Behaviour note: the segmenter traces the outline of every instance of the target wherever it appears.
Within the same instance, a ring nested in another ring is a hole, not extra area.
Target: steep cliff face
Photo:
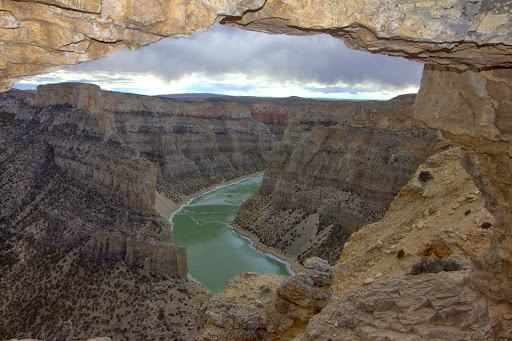
[[[512,256],[510,244],[512,240],[512,192],[511,125],[512,71],[508,69],[500,69],[477,72],[468,70],[463,72],[443,67],[433,66],[425,68],[420,92],[415,105],[416,115],[428,125],[441,130],[446,137],[463,146],[466,150],[463,156],[462,164],[485,197],[486,207],[496,218],[496,227],[490,236],[491,246],[485,251],[474,254],[472,258],[473,264],[471,279],[476,287],[495,299],[512,303]]]
[[[277,248],[302,260],[309,256],[315,255],[328,259],[332,264],[336,261],[348,236],[367,223],[376,221],[382,217],[395,196],[417,168],[432,152],[438,140],[435,133],[421,127],[412,117],[411,107],[415,96],[407,95],[385,102],[322,104],[315,106],[311,105],[303,112],[290,116],[290,122],[282,140],[271,156],[262,185],[258,193],[243,204],[239,211],[239,216],[235,222],[237,228],[250,232],[266,245]]]
[[[94,85],[72,84],[70,83],[41,86],[38,91],[38,105],[70,105],[83,110],[101,124],[101,129],[106,136],[114,136],[127,146],[137,151],[151,166],[139,174],[145,174],[146,179],[138,179],[136,183],[156,186],[166,196],[176,202],[182,201],[185,196],[217,183],[263,170],[275,138],[266,125],[253,119],[247,106],[236,101],[220,100],[186,101],[103,91]],[[138,197],[154,206],[154,198],[146,196],[154,195],[155,191],[148,188]],[[93,163],[109,169],[108,154],[105,162],[95,162],[102,158],[101,154]],[[105,182],[111,179],[98,179]]]

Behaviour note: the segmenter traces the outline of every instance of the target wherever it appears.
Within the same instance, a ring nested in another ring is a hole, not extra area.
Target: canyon
[[[249,110],[241,111],[235,105],[227,113],[215,103],[187,103],[175,100],[105,92],[95,85],[73,83],[42,86],[35,92],[10,91],[0,95],[0,109],[5,122],[0,138],[1,162],[0,174],[2,244],[1,293],[2,297],[0,333],[3,337],[20,335],[44,337],[99,334],[136,339],[150,338],[163,333],[170,339],[188,339],[197,337],[199,322],[197,312],[199,304],[212,293],[187,279],[187,256],[184,247],[175,247],[171,235],[171,225],[156,210],[158,200],[171,203],[184,201],[185,196],[218,182],[263,170],[274,137],[265,124],[252,120]],[[149,133],[153,137],[149,142],[144,139]],[[177,166],[170,169],[169,162]]]
[[[233,225],[236,229],[267,246],[278,249],[302,262],[309,257],[318,256],[334,264],[342,252],[344,243],[350,235],[364,225],[381,219],[393,199],[423,161],[432,154],[440,141],[435,132],[427,129],[414,119],[412,112],[414,95],[403,95],[386,102],[369,101],[365,102],[314,103],[303,100],[304,111],[288,112],[289,122],[283,138],[271,154],[262,185],[258,193],[243,204]]]
[[[181,37],[211,26],[216,22],[270,33],[303,34],[328,33],[343,40],[352,48],[404,57],[425,63],[421,87],[412,107],[413,115],[427,126],[440,132],[443,137],[462,147],[457,160],[478,190],[470,194],[484,205],[491,216],[482,248],[470,253],[470,269],[452,274],[424,275],[379,281],[355,284],[356,294],[346,296],[342,293],[308,324],[305,330],[296,330],[299,340],[345,339],[362,340],[385,338],[398,340],[404,337],[453,339],[459,337],[488,340],[505,339],[512,335],[512,274],[511,268],[512,214],[510,207],[512,196],[510,129],[512,78],[511,72],[510,3],[488,0],[466,2],[457,0],[413,3],[397,0],[385,2],[374,0],[327,2],[318,0],[290,1],[275,0],[259,1],[206,1],[162,3],[154,0],[137,2],[123,1],[15,1],[1,0],[0,18],[2,58],[0,62],[1,89],[6,90],[19,78],[102,57],[121,48],[136,48],[168,36]],[[444,213],[424,207],[420,212],[427,212],[415,226],[443,225]],[[415,311],[419,314],[405,325],[395,323],[411,302],[421,302]],[[411,183],[409,195],[430,194],[424,187],[437,186],[422,176],[424,184]],[[141,210],[146,210],[144,203],[137,203],[126,190],[124,194],[109,194]],[[383,247],[375,239],[374,253],[387,251],[388,240],[379,239]],[[445,247],[431,245],[432,253],[442,255]],[[2,125],[11,120],[13,115],[2,114]],[[32,166],[41,174],[47,171],[36,164]],[[405,295],[412,301],[408,303],[398,298]],[[361,233],[369,231],[371,227],[362,227]],[[412,254],[404,247],[405,258]],[[474,311],[475,315],[465,315],[464,311]],[[448,300],[442,302],[437,300],[442,295]],[[43,148],[37,144],[31,144],[32,148]],[[155,165],[155,177],[160,176]],[[354,235],[354,245],[359,243]],[[132,165],[133,175],[137,168]],[[486,237],[490,246],[485,246]]]
[[[37,91],[8,91],[0,95],[0,109],[7,122],[2,129],[2,158],[1,189],[5,204],[2,210],[3,249],[2,290],[5,300],[2,306],[2,335],[55,336],[62,332],[63,321],[75,321],[72,330],[82,334],[103,332],[112,337],[145,337],[144,329],[186,339],[198,333],[198,304],[209,296],[208,292],[187,279],[186,249],[173,245],[170,225],[158,207],[184,202],[190,195],[218,183],[266,170],[267,183],[282,181],[276,174],[284,166],[277,162],[288,148],[295,156],[285,155],[286,159],[294,159],[297,174],[308,168],[320,168],[314,175],[303,174],[303,191],[284,195],[269,185],[262,186],[261,192],[281,196],[279,206],[288,200],[291,207],[311,193],[320,198],[332,195],[342,186],[362,189],[360,179],[368,184],[387,181],[389,187],[374,190],[362,188],[375,196],[376,213],[366,218],[373,221],[386,210],[395,193],[439,143],[436,133],[426,129],[412,117],[413,95],[405,95],[387,102],[318,101],[298,98],[215,98],[180,100],[104,91],[92,84],[63,83],[39,86]],[[348,146],[347,159],[355,158],[355,162],[341,162],[325,163],[318,148],[304,152],[305,147],[318,140],[327,142],[326,153],[330,153],[340,145]],[[334,223],[350,210],[353,201],[364,202],[365,198],[332,204],[325,211],[319,198],[318,205],[323,222]],[[142,311],[153,317],[128,330],[124,323]],[[349,175],[366,168],[371,169],[372,179]],[[344,238],[362,226],[362,220],[346,227]],[[152,304],[141,304],[126,298],[126,292],[138,298],[151,300]],[[171,324],[174,308],[182,312],[180,323]],[[152,286],[162,286],[166,289],[148,297]],[[331,174],[347,174],[343,186]],[[104,304],[115,298],[119,302],[114,310]],[[283,221],[290,222],[295,218],[289,213],[280,215]],[[18,312],[15,308],[17,302],[23,301],[32,298]],[[168,304],[164,303],[166,293],[176,300]],[[391,158],[393,176],[383,165],[390,162]],[[157,328],[148,328],[156,319],[160,320]],[[302,318],[301,327],[305,327],[309,314]],[[60,314],[55,314],[55,307],[63,307]],[[50,289],[54,283],[62,283],[56,289]],[[334,245],[340,248],[344,245],[335,240]],[[82,281],[84,277],[92,278],[93,282]],[[94,282],[104,283],[96,289]],[[35,301],[41,307],[32,309]],[[301,150],[297,154],[290,146]],[[87,309],[93,303],[95,308]]]

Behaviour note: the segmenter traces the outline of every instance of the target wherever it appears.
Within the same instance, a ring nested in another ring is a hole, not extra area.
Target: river
[[[259,175],[227,185],[218,187],[191,200],[172,215],[170,219],[173,229],[173,239],[175,244],[185,246],[187,250],[189,274],[191,278],[215,293],[223,290],[227,281],[243,272],[272,273],[283,275],[291,275],[288,264],[268,254],[264,254],[252,247],[251,241],[233,231],[229,223],[236,218],[237,211],[241,204],[257,191],[264,175]]]

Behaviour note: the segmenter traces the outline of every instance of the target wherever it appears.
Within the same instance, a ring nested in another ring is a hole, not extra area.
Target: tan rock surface
[[[479,67],[512,66],[510,4],[496,1],[421,1],[413,3],[402,0],[383,1],[375,0],[339,1],[326,3],[322,0],[283,1],[279,0],[226,0],[172,1],[162,2],[155,0],[134,1],[96,0],[81,1],[69,0],[49,0],[23,1],[1,0],[0,5],[0,50],[2,54],[0,61],[0,90],[7,90],[16,79],[103,57],[122,48],[134,49],[159,40],[163,37],[184,37],[222,21],[229,24],[260,31],[275,33],[300,34],[328,33],[345,40],[348,46],[377,53],[396,55],[428,63],[433,62],[464,67],[469,65]]]
[[[201,308],[201,316],[203,325],[202,340],[290,340],[303,331],[311,317],[320,312],[332,298],[332,293],[330,289],[333,279],[332,268],[323,260],[319,258],[309,258],[305,263],[305,270],[288,277],[271,274],[261,275],[254,273],[243,273],[227,282],[225,289],[208,300]]]
[[[485,199],[461,165],[461,148],[448,146],[447,150],[435,154],[423,163],[393,201],[384,218],[375,223],[367,225],[351,235],[335,268],[335,278],[334,291],[336,296],[345,296],[366,286],[372,286],[391,277],[403,276],[411,270],[412,266],[426,256],[433,258],[457,257],[468,260],[474,252],[488,249],[490,244],[489,237],[496,226],[495,219],[485,207]],[[398,257],[400,249],[404,253]],[[371,283],[364,282],[371,278]]]
[[[312,318],[305,332],[294,340],[299,341],[313,340],[320,341],[342,341],[385,340],[393,341],[410,340],[478,340],[482,341],[505,340],[511,335],[510,325],[505,327],[498,322],[496,317],[499,306],[489,306],[487,301],[472,289],[466,271],[456,271],[388,279],[331,303],[319,314]]]
[[[490,248],[484,252],[473,254],[473,265],[472,280],[477,288],[485,292],[491,297],[512,303],[512,250],[511,246],[512,236],[512,155],[511,137],[512,69],[499,69],[476,72],[469,70],[463,72],[435,66],[425,68],[420,91],[415,104],[416,116],[430,126],[441,130],[445,136],[470,150],[463,155],[462,165],[473,178],[476,185],[485,197],[487,209],[493,214],[496,220],[496,226],[489,237],[491,242]]]

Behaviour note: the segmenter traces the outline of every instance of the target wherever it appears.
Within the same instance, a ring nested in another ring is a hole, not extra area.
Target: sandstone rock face
[[[244,273],[229,281],[224,290],[205,303],[201,309],[203,323],[202,340],[290,340],[304,329],[311,317],[320,312],[332,298],[330,287],[333,281],[333,271],[326,261],[319,258],[311,258],[305,261],[305,270],[287,278],[271,274],[261,275],[254,273]]]
[[[305,332],[294,340],[300,341],[313,340],[344,340],[348,341],[375,340],[504,340],[510,335],[511,329],[503,329],[494,319],[495,307],[489,307],[486,301],[472,287],[465,271],[445,272],[438,274],[428,274],[390,279],[358,292],[353,295],[332,302],[319,314],[312,318]]]
[[[461,157],[463,153],[460,148],[447,144],[444,149],[427,159],[416,171],[392,202],[383,219],[365,226],[351,235],[335,268],[335,283],[333,287],[336,297],[346,296],[355,291],[393,277],[403,276],[411,271],[413,264],[420,262],[423,257],[437,258],[456,257],[466,260],[468,269],[470,265],[469,259],[475,252],[487,250],[491,244],[489,238],[497,227],[495,218],[485,207],[485,199],[474,183],[471,177],[461,166]]]
[[[511,138],[510,134],[511,120],[512,72],[508,69],[501,69],[478,72],[468,71],[461,72],[440,67],[429,67],[424,70],[421,88],[415,107],[416,115],[428,125],[439,129],[449,138],[471,150],[464,155],[463,165],[484,195],[486,200],[486,206],[496,218],[496,227],[490,236],[491,246],[486,252],[474,254],[472,280],[477,287],[495,299],[512,302],[512,294],[510,290],[512,283],[512,256],[510,244],[512,240],[512,183]]]
[[[414,96],[402,96],[384,103],[375,102],[355,103],[346,102],[312,105],[303,112],[288,115],[290,122],[282,140],[272,154],[260,191],[241,206],[235,226],[244,232],[248,231],[266,245],[277,248],[301,260],[314,255],[321,256],[333,264],[338,258],[348,236],[364,225],[382,218],[393,198],[407,182],[416,169],[433,151],[438,140],[435,133],[424,128],[412,118],[411,108]]]
[[[326,4],[321,0],[284,1],[278,0],[213,0],[161,2],[154,0],[132,1],[96,0],[92,1],[50,0],[18,1],[2,0],[0,16],[0,48],[4,57],[0,61],[1,90],[8,89],[14,80],[25,76],[57,69],[63,66],[100,58],[122,48],[134,49],[159,40],[163,37],[182,37],[208,28],[215,23],[221,22],[263,32],[295,34],[327,33],[344,40],[349,47],[380,53],[402,56],[423,62],[455,65],[460,67],[475,66],[480,67],[511,66],[510,5],[506,2],[482,0],[469,2],[458,0],[410,3],[402,0],[383,1],[373,0],[342,1]]]
[[[483,139],[497,142],[502,141],[508,142],[512,140],[512,128],[509,116],[512,106],[510,100],[512,96],[512,69],[501,69],[485,70],[477,72],[473,70],[462,71],[447,67],[427,65],[424,69],[420,91],[414,105],[414,113],[417,118],[432,128],[448,132],[454,135],[467,135],[477,139]],[[479,143],[474,143],[475,148]]]

